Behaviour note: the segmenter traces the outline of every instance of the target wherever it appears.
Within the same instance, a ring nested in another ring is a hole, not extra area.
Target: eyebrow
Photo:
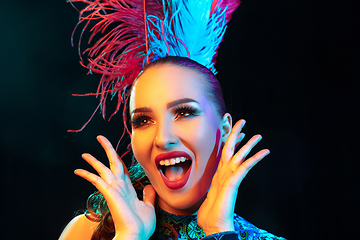
[[[192,102],[198,103],[197,101],[191,98],[183,98],[181,99],[175,100],[168,103],[167,105],[167,109],[169,109],[181,104]],[[137,108],[132,111],[131,114],[131,115],[135,113],[142,112],[152,112],[152,109],[148,107],[140,107],[142,108]]]
[[[181,98],[183,99],[179,99],[168,103],[167,105],[167,109],[169,109],[181,104],[186,103],[192,102],[199,103],[195,100],[190,98]]]

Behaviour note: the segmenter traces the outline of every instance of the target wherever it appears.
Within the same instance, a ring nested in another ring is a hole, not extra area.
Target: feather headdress
[[[78,26],[82,23],[86,24],[82,30],[78,47],[82,65],[88,68],[90,72],[102,74],[101,80],[96,93],[84,94],[76,94],[76,96],[84,96],[93,95],[100,96],[100,102],[90,119],[100,107],[104,119],[106,112],[106,100],[110,94],[113,98],[117,93],[118,100],[117,107],[109,119],[118,112],[122,103],[126,102],[129,95],[129,88],[145,66],[154,60],[167,56],[178,56],[187,57],[205,66],[215,74],[215,58],[217,54],[217,50],[225,32],[227,23],[230,19],[232,12],[240,5],[240,0],[130,0],[67,0],[71,3],[80,2],[87,4],[85,8],[80,11]],[[95,44],[81,53],[80,46],[83,34],[92,22],[96,23],[90,30],[91,34],[88,43],[98,34],[104,34]],[[88,62],[86,65],[80,55],[88,54]],[[90,120],[81,129],[72,131],[81,131]]]

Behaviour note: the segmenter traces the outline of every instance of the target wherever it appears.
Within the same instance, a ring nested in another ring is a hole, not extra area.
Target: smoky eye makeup
[[[188,118],[193,117],[198,115],[202,112],[200,108],[192,105],[188,103],[184,103],[186,104],[181,104],[176,106],[171,109],[171,111],[174,116],[174,120],[176,120],[184,118]],[[148,125],[154,123],[154,121],[150,116],[143,112],[137,112],[139,113],[134,113],[131,119],[131,125],[134,129]]]
[[[172,110],[174,114],[174,118],[176,119],[190,117],[199,115],[201,112],[201,110],[197,107],[194,106],[190,104],[184,104],[177,106],[172,109]]]
[[[143,126],[144,126],[153,122],[151,117],[143,113],[137,113],[133,115],[131,119],[131,125],[133,128],[137,128]]]

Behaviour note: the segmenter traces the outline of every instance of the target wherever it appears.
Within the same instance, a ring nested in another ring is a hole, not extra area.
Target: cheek
[[[215,168],[215,171],[218,165],[219,155],[219,148],[220,136],[221,136],[217,121],[210,121],[215,118],[209,118],[205,116],[204,117],[198,120],[200,121],[194,122],[185,128],[187,133],[190,137],[188,143],[189,143],[189,147],[195,154],[196,160],[196,166],[198,179],[204,177],[204,175],[208,175],[211,179]]]
[[[209,149],[212,149],[215,144],[216,140],[216,132],[218,128],[218,124],[214,121],[209,117],[205,115],[204,116],[196,118],[186,123],[182,123],[180,128],[178,131],[184,139],[184,144],[189,144],[188,148],[193,147],[196,153],[204,152],[208,152]]]
[[[213,155],[214,150],[218,144],[219,140],[218,134],[219,136],[220,134],[219,125],[217,121],[214,120],[214,117],[205,116],[202,120],[198,125],[197,128],[192,129],[194,145],[197,147],[196,151],[198,154],[200,158],[201,155],[201,160],[206,160],[205,164],[206,164],[208,159]]]
[[[198,171],[199,169],[198,177],[198,181],[197,188],[200,194],[200,196],[203,196],[209,189],[211,185],[212,179],[217,169],[221,155],[220,152],[219,141],[220,143],[220,131],[218,128],[215,134],[216,136],[215,138],[214,136],[214,141],[212,144],[212,149],[208,149],[208,152],[210,152],[209,156],[205,158],[204,157],[200,163],[199,161]]]
[[[132,131],[131,143],[133,152],[136,159],[144,168],[149,162],[150,164],[151,148],[151,131],[147,130],[136,130]]]
[[[161,178],[156,167],[151,161],[151,152],[153,148],[154,133],[152,128],[147,129],[139,131],[140,130],[136,130],[132,132],[132,136],[131,140],[132,148],[134,155],[136,159],[142,167],[145,173],[149,179],[152,185],[157,193],[162,193],[161,188],[159,184],[161,182]]]
[[[197,160],[196,164],[196,168],[197,172],[195,181],[198,182],[197,187],[198,191],[202,194],[199,195],[205,194],[208,190],[211,184],[212,179],[217,169],[221,154],[220,148],[221,132],[217,121],[210,121],[215,118],[206,118],[206,122],[202,123],[201,127],[193,130],[193,138]]]

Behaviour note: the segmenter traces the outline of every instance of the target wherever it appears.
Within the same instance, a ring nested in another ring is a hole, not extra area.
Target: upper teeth
[[[187,159],[185,157],[176,157],[178,158],[174,158],[162,160],[158,163],[161,165],[166,165],[164,166],[175,165],[176,163],[185,162]]]

